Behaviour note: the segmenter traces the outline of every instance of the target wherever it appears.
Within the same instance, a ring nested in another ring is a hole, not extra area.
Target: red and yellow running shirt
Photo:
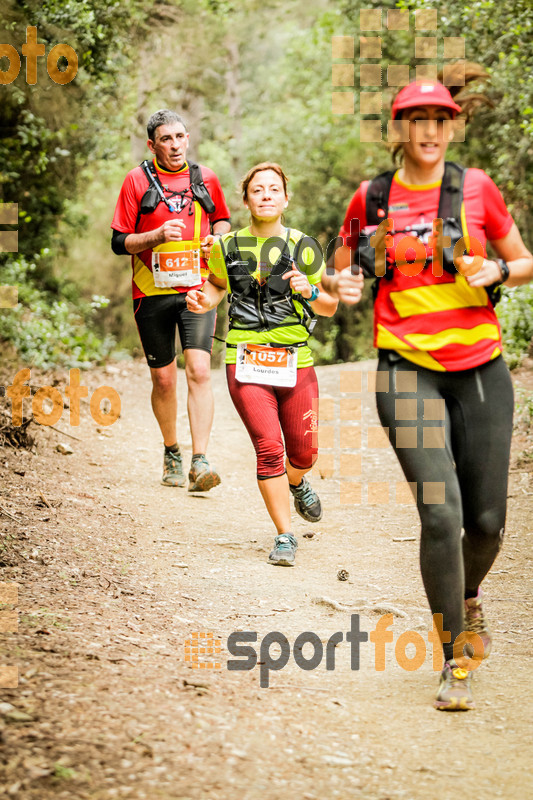
[[[501,330],[492,305],[484,288],[472,288],[460,273],[434,276],[429,260],[428,266],[416,275],[405,275],[394,265],[392,280],[381,279],[374,309],[374,347],[397,351],[403,357],[423,367],[439,371],[460,371],[478,366],[500,355],[502,351]],[[468,169],[465,178],[461,219],[464,235],[479,240],[486,254],[486,240],[495,241],[507,235],[513,223],[500,192],[489,176],[480,169]],[[431,223],[438,215],[441,182],[425,185],[407,185],[395,173],[389,197],[389,216],[393,221],[393,229],[400,231],[410,224]],[[358,240],[357,220],[362,230],[366,225],[366,193],[369,181],[362,183],[351,200],[339,235],[350,248],[356,249]],[[407,234],[398,232],[393,238],[393,246],[386,251],[394,260],[397,243]],[[414,258],[414,251],[410,247],[405,254],[406,259]],[[430,245],[425,245],[428,258],[432,253]]]
[[[210,225],[222,220],[229,220],[230,214],[218,179],[213,171],[202,165],[201,170],[203,179],[215,206],[215,211],[209,216],[194,199],[190,190],[190,175],[187,163],[177,172],[165,171],[154,158],[154,164],[166,195],[172,202],[180,199],[181,211],[177,213],[172,213],[162,200],[153,212],[148,214],[140,214],[141,200],[149,186],[147,177],[140,166],[130,171],[124,181],[117,203],[111,228],[122,233],[144,233],[156,229],[169,219],[179,219],[186,224],[182,237],[184,241],[202,239],[210,233]],[[148,249],[132,256],[132,290],[134,299],[146,296],[163,295],[185,292],[192,288],[200,288],[209,273],[206,260],[201,259],[202,283],[195,287],[183,287],[159,288],[155,286],[152,271],[152,250]]]

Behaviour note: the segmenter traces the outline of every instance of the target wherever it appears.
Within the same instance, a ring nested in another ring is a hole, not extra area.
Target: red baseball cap
[[[392,108],[392,120],[396,119],[400,111],[409,108],[427,105],[433,105],[450,109],[455,114],[462,111],[461,107],[454,101],[448,89],[441,82],[423,81],[415,81],[402,88],[394,100]]]

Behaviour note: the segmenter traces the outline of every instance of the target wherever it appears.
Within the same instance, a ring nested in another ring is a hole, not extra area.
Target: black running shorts
[[[216,308],[204,314],[195,314],[186,308],[186,293],[177,293],[172,295],[158,295],[134,299],[133,304],[135,318],[144,352],[149,366],[156,368],[164,367],[171,363],[176,355],[176,324],[178,328],[182,350],[191,349],[204,350],[211,354],[216,321]]]

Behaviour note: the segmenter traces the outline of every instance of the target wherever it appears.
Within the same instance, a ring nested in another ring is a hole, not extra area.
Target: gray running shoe
[[[164,457],[164,463],[162,480],[162,484],[168,486],[176,486],[181,487],[185,485],[186,480],[183,469],[181,453],[179,451],[175,452],[165,450]]]
[[[220,475],[210,466],[205,454],[193,459],[191,463],[191,467],[189,473],[189,481],[188,492],[205,492],[220,484],[221,480]]]
[[[317,494],[313,489],[305,476],[297,487],[289,484],[290,491],[294,497],[294,505],[297,512],[302,518],[309,522],[314,523],[319,521],[322,517],[322,509],[320,500]]]
[[[469,710],[475,707],[470,685],[471,679],[471,672],[458,666],[455,661],[452,660],[445,663],[441,675],[440,683],[437,695],[433,706],[439,710],[452,711]]]
[[[284,533],[275,537],[274,549],[272,551],[269,556],[269,562],[274,565],[287,566],[294,566],[295,555],[298,544],[296,538],[290,533]]]

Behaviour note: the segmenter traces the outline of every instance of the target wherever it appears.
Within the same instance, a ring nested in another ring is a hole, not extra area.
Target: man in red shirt
[[[208,167],[189,168],[186,157],[190,137],[183,119],[173,111],[159,110],[152,115],[147,123],[148,147],[154,157],[153,162],[137,167],[128,173],[122,186],[112,223],[112,249],[117,255],[132,254],[132,282],[134,313],[152,379],[152,407],[162,433],[165,447],[162,484],[172,486],[184,486],[185,480],[176,429],[177,403],[176,393],[177,377],[175,338],[177,325],[184,355],[188,394],[188,410],[193,452],[189,480],[189,491],[206,491],[220,483],[220,476],[210,466],[205,455],[212,423],[214,406],[210,380],[210,358],[217,311],[201,316],[187,311],[186,296],[188,289],[200,289],[208,276],[207,257],[215,235],[230,231],[230,215],[218,178]]]

